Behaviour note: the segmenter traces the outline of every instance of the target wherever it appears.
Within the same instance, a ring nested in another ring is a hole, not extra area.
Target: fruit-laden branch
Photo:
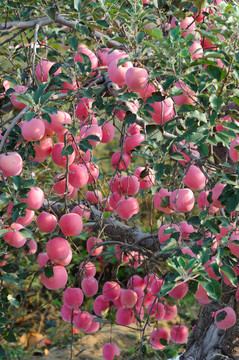
[[[133,226],[128,226],[122,223],[112,216],[105,218],[103,213],[94,206],[90,206],[91,216],[88,222],[84,223],[84,227],[90,227],[92,233],[98,233],[103,231],[104,235],[110,238],[114,241],[117,241],[124,244],[129,244],[133,246],[141,247],[144,249],[151,251],[159,250],[159,244],[157,239],[157,235],[155,236],[149,232],[145,233],[139,227]],[[59,218],[62,214],[62,209],[64,208],[64,204],[59,202],[52,204],[47,202],[49,201],[44,201],[44,206],[48,211],[49,205],[58,216]]]
[[[75,21],[70,21],[61,16],[56,16],[54,21],[48,18],[47,17],[29,21],[20,21],[8,22],[0,23],[0,32],[11,32],[19,29],[24,30],[35,28],[37,24],[39,27],[47,26],[51,24],[56,23],[63,25],[76,30],[76,25],[79,23]],[[104,38],[111,46],[115,46],[119,48],[125,47],[120,43],[114,40],[113,40],[108,36],[100,32],[96,29],[95,29],[93,33],[94,36],[99,39]]]

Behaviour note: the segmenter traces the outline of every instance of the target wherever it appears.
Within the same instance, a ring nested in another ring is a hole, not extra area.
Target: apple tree
[[[0,356],[7,356],[6,342],[16,341],[14,324],[23,313],[33,285],[57,293],[62,301],[61,316],[71,329],[76,328],[88,334],[96,332],[105,323],[136,327],[142,337],[130,359],[166,358],[181,353],[180,360],[237,359],[239,352],[238,293],[239,253],[238,212],[239,208],[238,167],[239,154],[238,97],[239,65],[238,38],[239,6],[236,0],[174,0],[112,1],[104,0],[44,1],[0,0],[0,228],[1,285],[0,328],[3,344],[0,348]],[[192,298],[201,309],[195,327],[189,326],[177,314],[181,300]],[[102,351],[103,359],[120,359],[120,349],[110,336]],[[168,321],[175,318],[178,322],[169,332],[158,324],[160,320]]]

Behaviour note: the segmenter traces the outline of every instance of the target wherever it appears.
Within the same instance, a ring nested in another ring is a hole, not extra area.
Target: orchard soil
[[[47,320],[41,314],[35,317],[34,313],[30,318],[30,314],[18,320],[18,326],[21,331],[20,343],[28,355],[24,357],[24,360],[35,360],[39,359],[46,360],[67,360],[71,358],[70,341],[71,343],[70,325],[61,321],[60,328],[57,329],[53,327],[46,330],[46,325],[56,322],[58,324],[60,320],[50,315]],[[121,359],[127,360],[133,353],[136,346],[140,339],[140,332],[136,331],[137,327],[133,325],[134,329],[126,328],[122,326],[116,325],[111,326],[107,324],[102,324],[101,330],[96,333],[87,335],[80,331],[74,335],[72,360],[104,360],[102,354],[102,348],[105,343],[110,341],[110,337],[119,347],[121,351]],[[159,321],[158,325],[165,328],[170,332],[171,327],[179,323],[180,319],[178,316],[171,321]],[[52,342],[51,346],[39,346],[39,341],[43,338],[47,338]],[[149,335],[153,328],[148,327],[145,335]],[[17,358],[23,360],[22,358]]]

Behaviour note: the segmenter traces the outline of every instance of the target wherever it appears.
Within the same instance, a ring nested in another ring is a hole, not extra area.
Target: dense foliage
[[[0,330],[3,343],[0,347],[0,357],[10,358],[6,343],[16,341],[15,322],[25,311],[26,304],[43,286],[58,293],[63,305],[61,312],[64,320],[87,334],[96,331],[107,322],[128,326],[135,322],[142,337],[131,359],[167,358],[183,351],[181,344],[170,348],[171,343],[182,344],[197,331],[185,326],[183,315],[169,333],[163,328],[158,328],[158,321],[176,318],[179,300],[211,307],[207,326],[226,331],[236,325],[239,243],[238,226],[239,192],[238,182],[239,136],[238,114],[239,108],[238,86],[239,76],[238,32],[239,8],[237,1],[206,0],[184,1],[171,0],[127,1],[73,1],[49,2],[0,0],[0,112],[1,122],[0,155],[0,242],[1,276]],[[109,335],[109,343],[103,347],[104,359],[120,358],[119,349]],[[145,332],[151,322],[151,336],[146,336]]]

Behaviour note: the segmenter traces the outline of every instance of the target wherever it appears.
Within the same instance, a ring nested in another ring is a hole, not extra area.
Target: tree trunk
[[[220,303],[212,302],[204,307],[187,343],[186,352],[180,356],[180,360],[233,360],[239,360],[239,324],[238,315],[239,305],[237,305],[235,298],[235,290],[227,286],[223,287],[223,295]],[[237,312],[237,321],[234,326],[226,330],[219,329],[219,328],[215,323],[212,313],[226,306],[230,306]]]

